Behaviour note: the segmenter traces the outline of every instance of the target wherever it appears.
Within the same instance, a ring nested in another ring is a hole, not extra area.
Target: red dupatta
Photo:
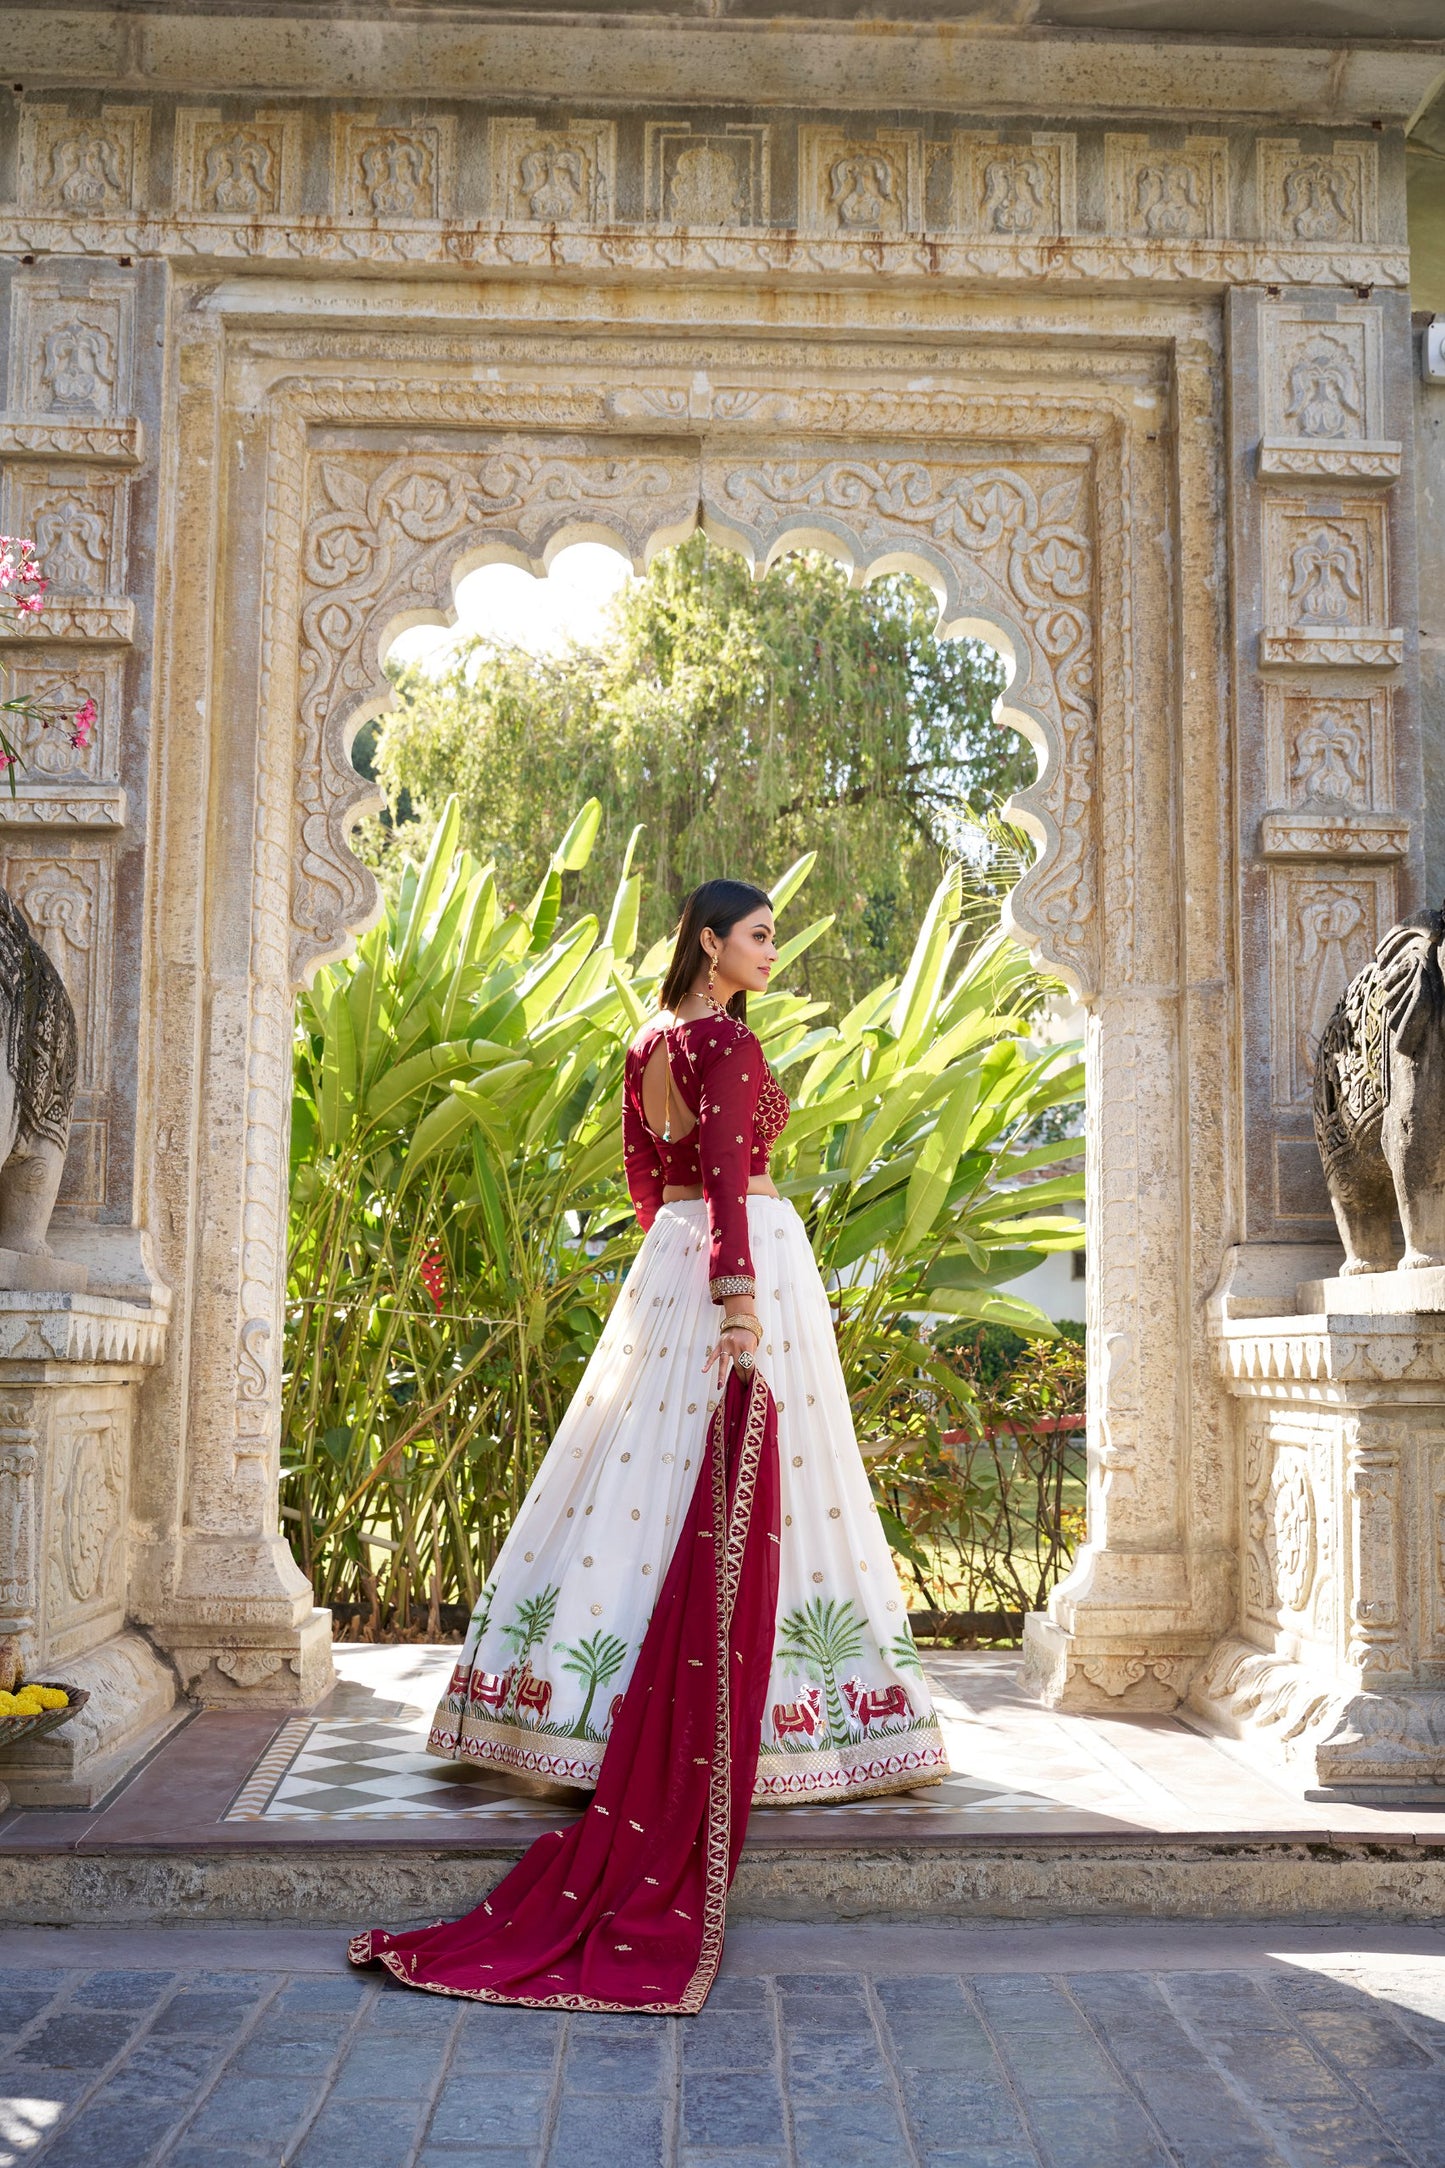
[[[351,1940],[349,1957],[358,1967],[380,1962],[406,1984],[426,1991],[508,2004],[600,2011],[690,2015],[702,2008],[721,1960],[727,1894],[746,1833],[772,1656],[779,1575],[780,1493],[775,1402],[759,1371],[747,1383],[734,1368],[708,1426],[705,1451],[683,1526],[601,1766],[595,1794],[576,1824],[538,1838],[484,1904],[456,1922],[396,1934],[370,1929]]]

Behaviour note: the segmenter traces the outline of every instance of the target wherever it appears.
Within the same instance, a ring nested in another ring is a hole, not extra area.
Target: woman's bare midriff
[[[665,1185],[662,1195],[664,1204],[680,1201],[700,1201],[704,1195],[702,1185]],[[779,1194],[770,1176],[750,1176],[747,1187],[747,1194],[777,1198]]]

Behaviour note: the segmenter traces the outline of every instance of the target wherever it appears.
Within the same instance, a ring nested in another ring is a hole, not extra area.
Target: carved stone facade
[[[1219,119],[1188,122],[1202,59],[1134,40],[970,36],[964,74],[946,28],[742,24],[490,25],[469,38],[387,12],[359,44],[319,15],[293,21],[253,96],[236,12],[147,19],[144,92],[44,52],[40,17],[2,8],[16,77],[48,84],[0,110],[9,405],[0,425],[5,521],[29,524],[60,574],[43,632],[14,649],[25,683],[94,692],[101,723],[84,757],[46,747],[0,815],[0,849],[87,1019],[88,1067],[59,1241],[88,1260],[92,1286],[174,1304],[177,1323],[133,1434],[126,1606],[203,1697],[309,1702],[327,1682],[327,1627],[279,1532],[276,1509],[291,1015],[296,985],[350,942],[377,902],[346,835],[368,795],[347,748],[387,695],[382,658],[396,627],[449,616],[455,580],[489,558],[534,568],[572,536],[610,536],[636,562],[699,525],[762,564],[795,546],[828,548],[860,573],[907,565],[934,584],[945,628],[981,632],[1013,661],[1002,712],[1041,756],[1019,809],[1041,852],[1012,906],[1019,930],[1088,1002],[1091,1545],[1030,1641],[1045,1691],[1099,1707],[1169,1705],[1236,1618],[1243,1451],[1203,1315],[1230,1250],[1329,1239],[1300,1084],[1319,1007],[1373,930],[1417,900],[1422,783],[1413,699],[1410,509],[1402,478],[1408,317],[1399,131],[1425,85],[1421,56],[1394,56],[1351,87],[1292,48],[1210,61]],[[1304,1572],[1306,1451],[1264,1495],[1288,1589]],[[130,52],[128,18],[98,11],[93,51]]]

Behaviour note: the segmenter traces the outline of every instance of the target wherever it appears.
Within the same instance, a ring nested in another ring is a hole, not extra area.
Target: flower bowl
[[[66,1708],[43,1711],[36,1715],[13,1716],[0,1714],[0,1750],[10,1747],[25,1737],[38,1735],[55,1729],[70,1720],[89,1699],[88,1691],[57,1681],[39,1680],[31,1683],[58,1688],[70,1697]]]

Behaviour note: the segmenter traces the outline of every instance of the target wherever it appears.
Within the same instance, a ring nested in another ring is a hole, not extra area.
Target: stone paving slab
[[[413,1994],[386,1976],[350,1973],[339,1936],[282,1928],[17,1930],[0,1935],[0,2168],[613,2168],[1245,2168],[1445,2168],[1445,1931],[1369,1926],[1276,1931],[1118,1923],[1107,1929],[749,1928],[733,1935],[714,1995],[697,2019],[669,2020],[521,2011]]]

